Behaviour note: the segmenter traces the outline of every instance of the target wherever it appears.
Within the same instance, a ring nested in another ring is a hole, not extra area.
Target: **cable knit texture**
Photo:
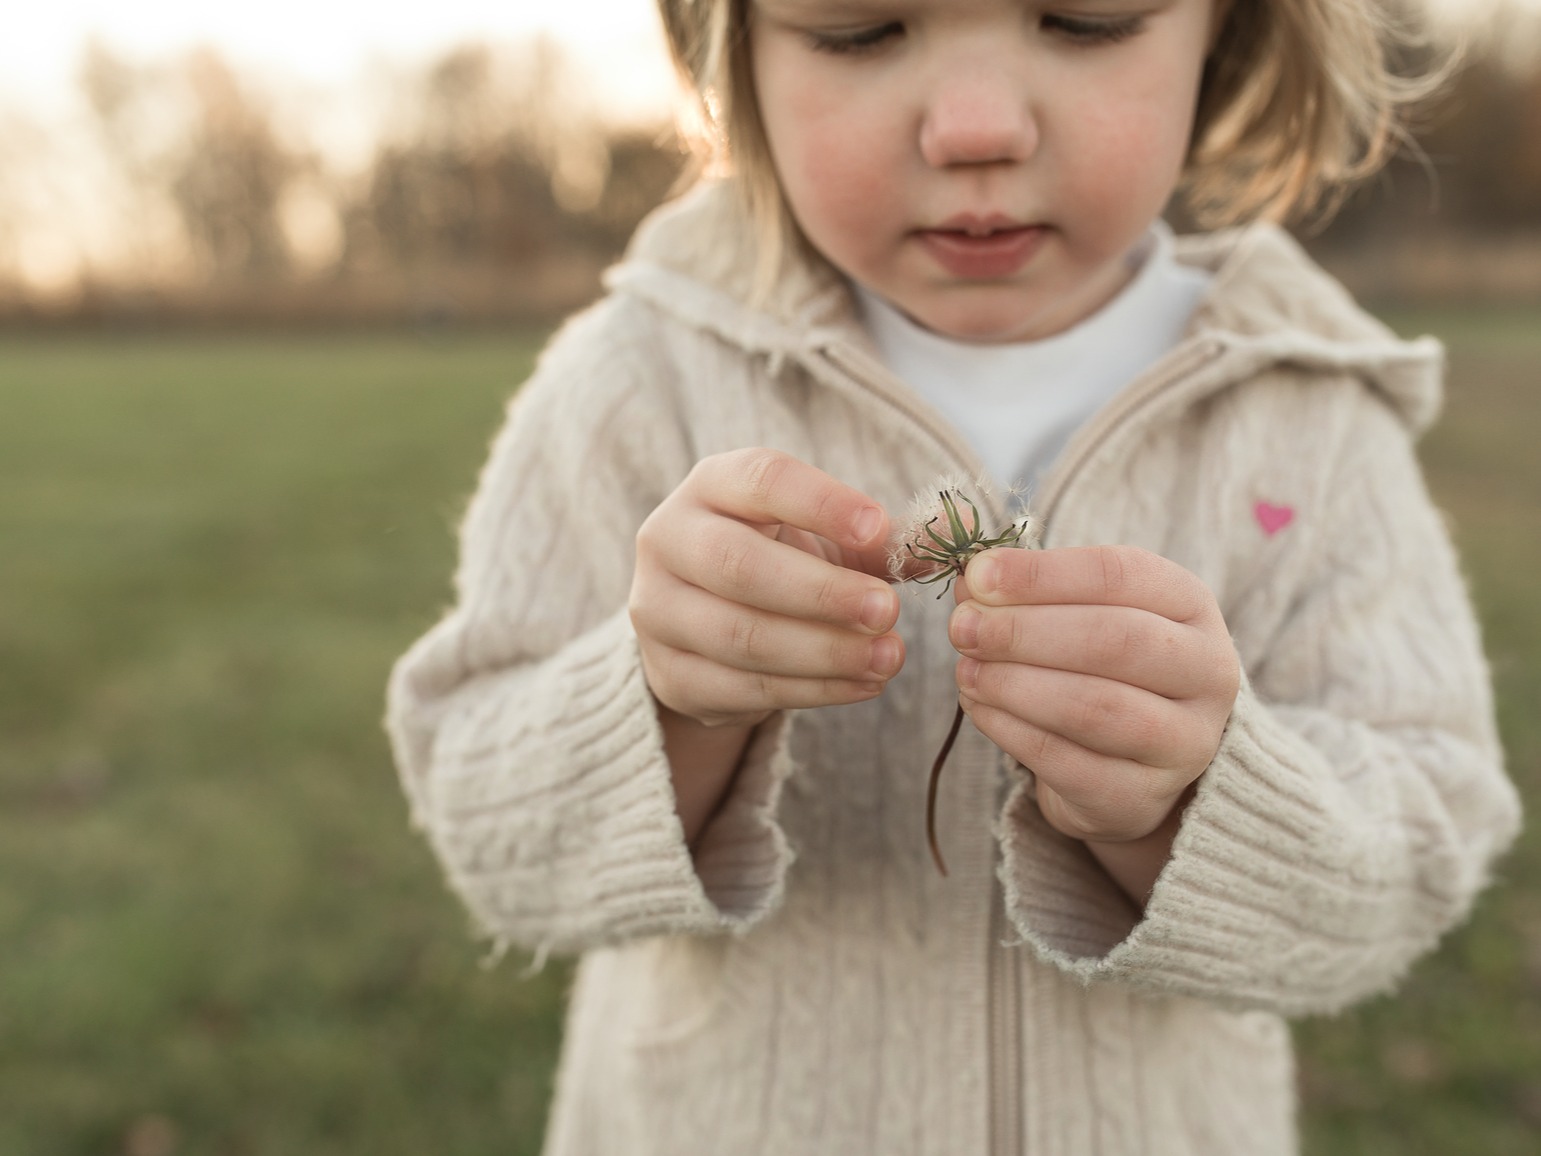
[[[788,270],[765,305],[749,306],[748,227],[722,188],[706,187],[654,214],[609,280],[610,295],[562,329],[511,406],[465,521],[455,607],[395,667],[387,721],[413,817],[486,934],[533,950],[581,953],[547,1143],[548,1156],[719,1153],[1055,1156],[1267,1156],[1295,1151],[1293,1073],[1285,1016],[1330,1012],[1390,987],[1466,912],[1519,825],[1517,799],[1502,770],[1480,642],[1453,552],[1421,480],[1411,445],[1439,409],[1440,347],[1395,339],[1272,227],[1182,240],[1179,255],[1215,275],[1186,341],[1117,397],[1071,440],[1036,497],[1050,546],[1122,542],[1155,550],[1194,571],[1217,595],[1246,673],[1232,716],[1145,911],[1132,906],[1080,844],[1050,829],[1032,801],[1031,776],[966,727],[942,785],[939,833],[953,874],[932,870],[923,832],[925,778],[956,699],[945,600],[904,598],[905,671],[872,703],[778,715],[756,732],[727,800],[691,853],[677,818],[660,732],[625,608],[637,526],[702,456],[753,445],[782,449],[899,509],[942,474],[982,472],[958,433],[878,363],[839,277],[811,260]]]

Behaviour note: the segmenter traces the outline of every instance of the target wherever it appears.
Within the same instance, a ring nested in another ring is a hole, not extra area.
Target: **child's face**
[[[1031,340],[1063,331],[1102,307],[1130,278],[1125,258],[1167,203],[1184,168],[1204,62],[1219,18],[1216,0],[752,0],[752,58],[761,114],[784,195],[804,234],[836,267],[937,333],[977,342]]]

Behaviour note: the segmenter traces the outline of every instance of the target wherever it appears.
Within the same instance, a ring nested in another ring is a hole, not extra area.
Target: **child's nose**
[[[1037,126],[1026,90],[1008,72],[991,68],[986,62],[978,61],[975,70],[960,70],[933,89],[921,124],[920,145],[923,158],[931,166],[1020,162],[1029,158],[1037,146]]]

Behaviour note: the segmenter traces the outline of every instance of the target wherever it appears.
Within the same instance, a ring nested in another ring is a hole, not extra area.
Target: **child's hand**
[[[1025,551],[1001,549],[981,553],[967,567],[950,627],[950,639],[963,656],[956,667],[963,705],[977,728],[1036,775],[1037,802],[1047,821],[1064,834],[1090,842],[1122,843],[1142,839],[1162,826],[1216,753],[1239,686],[1239,663],[1214,595],[1195,575],[1158,555],[1131,547],[1092,547]]]
[[[776,709],[850,703],[874,697],[902,666],[905,648],[893,630],[899,610],[896,594],[884,580],[889,519],[878,503],[808,464],[777,451],[753,448],[703,459],[645,522],[637,535],[637,558],[629,605],[649,686],[662,706],[708,727],[753,725]]]

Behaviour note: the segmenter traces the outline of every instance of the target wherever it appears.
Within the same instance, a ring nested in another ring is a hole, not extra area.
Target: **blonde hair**
[[[1281,221],[1330,217],[1353,186],[1380,169],[1406,139],[1401,110],[1430,94],[1448,74],[1448,67],[1408,77],[1392,64],[1397,52],[1425,46],[1395,14],[1389,0],[1232,0],[1204,72],[1188,161],[1180,193],[1195,221],[1209,228],[1259,219]],[[755,224],[759,243],[761,288],[769,284],[791,244],[804,244],[782,198],[756,100],[750,59],[749,0],[657,0],[676,68],[697,98],[686,134],[700,162],[692,173],[713,172],[730,176]]]

